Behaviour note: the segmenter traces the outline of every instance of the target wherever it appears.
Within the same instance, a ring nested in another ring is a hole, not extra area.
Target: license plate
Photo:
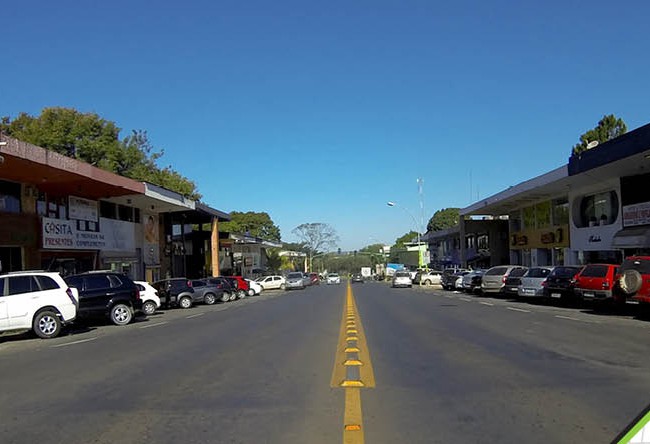
[[[594,298],[594,293],[589,292],[585,292],[584,294],[583,292],[583,297],[588,298]]]
[[[551,293],[551,297],[554,298],[561,298],[561,294],[559,293]]]

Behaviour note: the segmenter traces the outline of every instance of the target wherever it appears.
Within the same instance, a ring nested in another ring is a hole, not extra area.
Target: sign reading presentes
[[[44,249],[68,249],[91,250],[102,249],[106,247],[106,242],[103,234],[96,232],[87,232],[77,230],[75,221],[42,217],[42,237]]]
[[[94,222],[98,222],[98,210],[97,201],[90,200],[73,196],[69,196],[68,205],[69,203],[69,218],[72,219],[89,221]]]
[[[650,224],[650,202],[640,203],[631,205],[623,206],[623,227],[629,227]]]

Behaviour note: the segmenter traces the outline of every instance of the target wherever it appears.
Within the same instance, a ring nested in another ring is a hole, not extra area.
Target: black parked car
[[[139,290],[135,283],[126,275],[110,271],[93,271],[69,276],[63,280],[71,287],[75,287],[79,293],[79,300],[78,317],[107,316],[115,325],[125,325],[130,323],[136,314],[143,314]]]
[[[351,283],[364,283],[364,279],[362,275],[359,273],[355,273],[357,274],[353,274],[351,278]]]
[[[237,287],[231,282],[235,280],[230,280],[224,277],[218,276],[220,277],[212,277],[205,279],[210,285],[214,285],[222,291],[220,299],[221,302],[227,302],[236,299],[237,295]]]
[[[526,267],[519,267],[513,269],[508,275],[505,282],[504,290],[504,294],[514,297],[518,297],[518,287],[521,283],[521,277],[527,272],[528,268]]]
[[[202,295],[197,295],[194,290],[190,281],[185,278],[173,278],[169,279],[164,279],[151,284],[158,292],[161,301],[161,305],[168,308],[174,306],[178,306],[185,309],[190,308],[194,303],[203,302]]]
[[[574,289],[574,278],[580,271],[582,267],[576,266],[556,266],[546,278],[546,284],[543,291],[544,298],[549,299],[558,299],[564,302],[576,300]]]

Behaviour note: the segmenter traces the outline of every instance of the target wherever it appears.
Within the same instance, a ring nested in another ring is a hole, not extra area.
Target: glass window
[[[527,271],[527,269],[522,267],[519,267],[515,268],[510,272],[509,277],[522,277]]]
[[[119,220],[131,222],[133,221],[133,210],[131,207],[123,205],[118,205],[118,216]]]
[[[507,272],[507,268],[505,267],[496,267],[489,270],[485,273],[485,275],[492,276],[501,275],[505,275]]]
[[[535,228],[535,208],[536,207],[532,206],[523,209],[522,212],[523,218],[522,216],[523,221],[524,229],[531,229]]]
[[[110,283],[110,286],[113,288],[117,288],[123,285],[123,283],[121,279],[117,276],[108,274],[107,277]]]
[[[39,283],[41,290],[48,290],[57,289],[60,287],[59,286],[56,281],[54,281],[51,277],[47,276],[36,276],[37,282]]]
[[[553,201],[553,205],[552,216],[554,225],[563,225],[568,224],[569,220],[569,208],[568,199],[564,198],[562,199],[557,199]]]
[[[611,191],[590,195],[588,195],[576,200],[573,216],[574,222],[577,227],[587,227],[611,224],[615,222],[618,216],[619,206],[619,201],[616,192]]]
[[[528,272],[525,277],[536,278],[543,278],[547,277],[550,273],[550,270],[545,268],[532,268],[528,270]]]
[[[34,291],[38,291],[38,287],[35,281],[32,276],[15,276],[8,278],[8,282],[9,286],[8,291],[8,295],[12,295],[24,293],[28,293]]]
[[[116,205],[113,203],[104,201],[100,201],[100,216],[106,218],[112,219],[116,219],[117,217],[117,212]]]
[[[551,225],[551,205],[550,201],[545,201],[547,202],[542,202],[536,205],[535,207],[536,227],[540,229],[547,228]]]
[[[0,278],[0,297],[4,296],[5,278]]]
[[[510,231],[513,232],[517,232],[522,230],[522,223],[521,214],[519,211],[512,213],[510,213],[508,217],[509,217]]]
[[[581,276],[586,277],[606,277],[608,269],[608,267],[604,265],[589,265],[582,271]]]
[[[0,212],[16,213],[20,213],[21,209],[20,201],[21,193],[21,184],[0,180]]]
[[[87,290],[107,289],[111,287],[110,283],[106,275],[100,274],[96,275],[92,275],[84,276],[85,288]]]

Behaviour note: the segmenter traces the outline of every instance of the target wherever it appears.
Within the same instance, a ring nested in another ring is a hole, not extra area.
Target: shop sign
[[[640,203],[631,205],[623,206],[623,227],[629,227],[650,224],[650,202]]]
[[[73,196],[69,196],[68,200],[69,210],[69,215],[70,219],[81,220],[96,222],[98,221],[98,206],[96,201]]]
[[[103,233],[80,231],[76,229],[76,221],[57,219],[42,217],[42,237],[44,249],[66,249],[95,250],[105,248],[106,244]]]
[[[511,244],[513,246],[524,246],[528,244],[528,239],[526,235],[514,234],[512,235]]]

